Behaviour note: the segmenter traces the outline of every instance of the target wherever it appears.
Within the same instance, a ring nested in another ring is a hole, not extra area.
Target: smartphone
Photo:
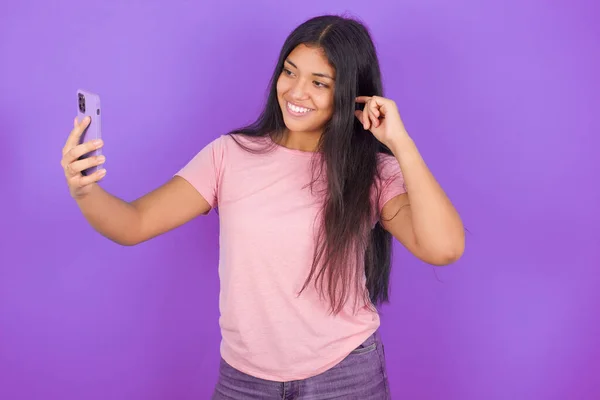
[[[82,134],[80,138],[79,144],[97,139],[101,139],[101,107],[99,95],[91,92],[80,89],[77,90],[78,104],[78,111],[77,116],[79,121],[83,120],[87,115],[91,118],[91,122]],[[89,157],[101,155],[102,153],[102,148],[100,148],[83,155],[78,159],[84,159]],[[102,168],[102,165],[89,168],[81,172],[84,175],[89,175]]]

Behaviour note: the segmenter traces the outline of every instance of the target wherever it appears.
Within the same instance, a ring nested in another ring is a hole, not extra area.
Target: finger
[[[372,99],[374,103],[378,106],[382,106],[385,105],[385,104],[388,99],[378,96],[372,96]]]
[[[369,104],[369,108],[372,114],[375,118],[379,118],[381,115],[380,106],[375,98],[374,98],[367,104]]]
[[[379,125],[379,121],[377,115],[379,112],[377,108],[377,106],[373,100],[372,100],[367,103],[368,107],[368,117],[373,127],[378,127]]]
[[[106,173],[106,169],[100,169],[92,174],[85,176],[80,174],[69,178],[68,181],[70,188],[75,190],[80,189],[86,186],[94,183],[98,181],[104,177]]]
[[[379,118],[381,115],[379,108],[380,103],[382,98],[378,98],[375,96],[360,96],[355,99],[357,103],[365,103],[365,110],[367,110],[366,117],[370,121],[363,121],[363,125],[368,127],[364,129],[369,129],[371,125],[374,127],[378,127],[380,124]]]
[[[373,96],[373,100],[377,105],[377,107],[383,117],[389,112],[391,112],[397,109],[395,102],[393,100],[377,96]]]
[[[73,127],[68,136],[66,141],[62,149],[62,153],[63,157],[69,150],[73,146],[69,147],[71,142],[70,139],[75,129],[77,129],[79,124],[78,117],[75,117],[73,121]],[[61,159],[61,163],[62,165],[62,161]]]
[[[103,146],[103,141],[100,139],[96,139],[91,141],[90,141],[77,145],[69,150],[67,152],[63,157],[63,161],[65,164],[69,164],[79,159],[83,155],[100,148]]]
[[[364,113],[360,110],[355,110],[355,113],[354,111],[355,116],[359,121],[362,125],[362,113]]]
[[[74,147],[79,144],[79,141],[82,134],[89,125],[91,121],[91,117],[87,116],[79,123],[76,117],[74,121],[74,126],[68,137],[64,148],[68,151],[69,149]]]
[[[380,96],[359,96],[354,99],[358,103],[366,103],[373,100],[376,105],[381,106],[385,105],[385,103],[390,101],[390,100]]]
[[[106,174],[106,169],[102,168],[90,175],[86,176],[81,176],[80,181],[79,179],[79,184],[81,187],[89,185],[94,183],[102,179]]]
[[[363,126],[364,129],[367,130],[365,123],[365,119],[364,115],[366,115],[366,113],[360,110],[356,110],[355,113],[355,115],[359,121]]]
[[[371,112],[377,117],[379,117],[380,113],[380,105],[376,96],[372,96],[366,104],[365,107],[369,107],[370,112]]]
[[[363,120],[362,120],[365,131],[366,130],[370,129],[370,124],[371,126],[369,115],[369,108],[368,104],[370,104],[367,102],[363,110],[363,115],[362,113]]]
[[[101,155],[99,156],[86,158],[86,159],[75,161],[68,165],[68,168],[72,173],[77,174],[89,168],[101,165],[105,163],[105,156]]]

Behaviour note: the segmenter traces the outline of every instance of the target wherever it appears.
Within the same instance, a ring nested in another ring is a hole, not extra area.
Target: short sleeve
[[[174,175],[181,177],[189,182],[202,196],[210,205],[214,209],[218,203],[218,188],[222,172],[223,158],[223,137],[219,137],[208,144],[199,152],[180,170]]]
[[[379,158],[379,174],[378,185],[379,189],[378,198],[378,211],[380,215],[384,206],[388,201],[401,194],[406,193],[406,189],[403,175],[398,162],[395,157],[387,154],[381,154]]]

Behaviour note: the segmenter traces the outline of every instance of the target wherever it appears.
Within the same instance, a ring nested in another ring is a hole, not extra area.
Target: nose
[[[301,78],[296,80],[290,90],[290,94],[293,99],[296,100],[304,100],[308,98],[308,92],[306,88],[307,83],[310,83],[306,80]]]

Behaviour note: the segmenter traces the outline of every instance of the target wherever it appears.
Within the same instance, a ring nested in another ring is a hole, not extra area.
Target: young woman
[[[97,184],[106,171],[82,177],[81,170],[104,163],[104,158],[77,159],[103,143],[77,143],[89,121],[76,121],[64,148],[62,161],[70,191],[87,220],[99,233],[121,245],[134,245],[167,232],[216,207],[220,218],[220,325],[222,334],[220,375],[214,394],[214,399],[387,399],[389,395],[383,347],[378,333],[379,321],[376,305],[387,301],[392,236],[423,261],[437,266],[452,263],[464,253],[464,233],[460,217],[428,169],[403,124],[394,101],[383,97],[378,58],[367,29],[357,21],[336,16],[323,16],[308,20],[292,32],[283,46],[272,80],[266,107],[255,124],[214,139],[164,185],[129,204],[109,194]]]

